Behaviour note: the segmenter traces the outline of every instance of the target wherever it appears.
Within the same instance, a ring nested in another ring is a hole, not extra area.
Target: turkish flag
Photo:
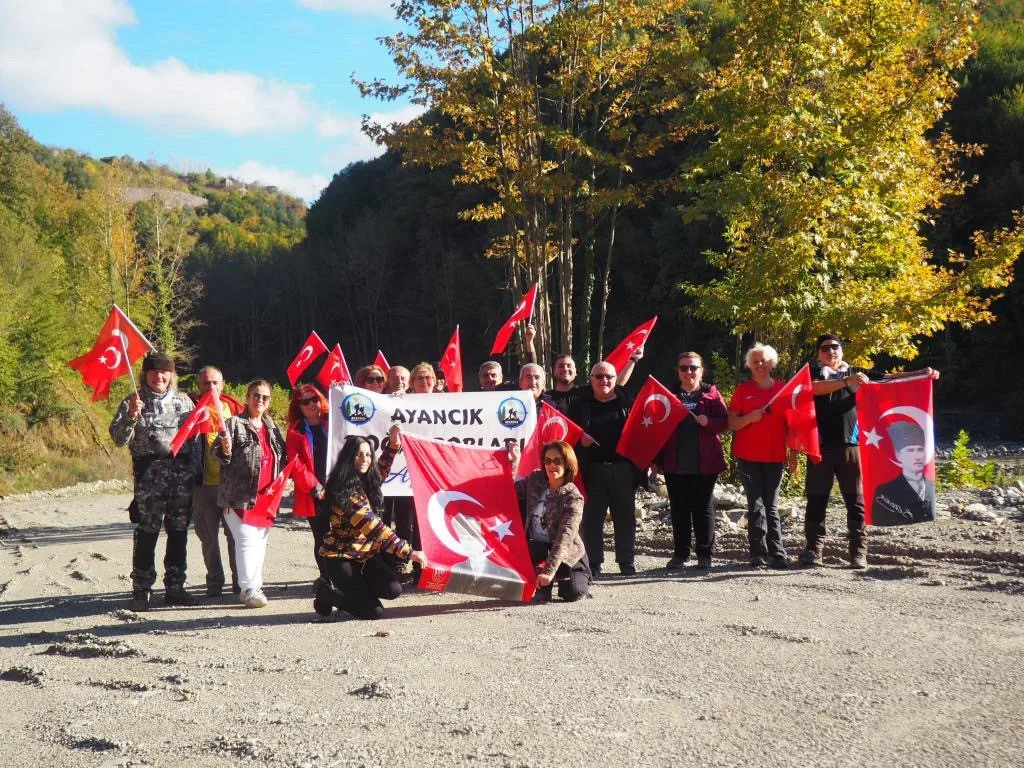
[[[457,325],[440,361],[440,367],[444,375],[447,392],[463,392],[463,381],[461,355],[461,345],[458,326]]]
[[[418,581],[421,589],[487,596],[501,599],[529,601],[534,593],[536,576],[529,553],[511,473],[511,468],[506,449],[485,449],[421,438],[403,432],[402,443],[413,491],[422,545],[429,562]]]
[[[621,372],[628,362],[630,357],[637,348],[643,346],[657,321],[658,317],[654,317],[634,329],[603,361],[609,363],[614,367],[617,374]]]
[[[933,381],[928,375],[861,384],[856,393],[860,451],[865,504],[866,523],[876,525],[897,525],[935,520],[935,452],[932,398]]]
[[[287,369],[288,378],[292,387],[294,387],[300,376],[313,361],[327,350],[327,346],[314,330],[307,339],[304,345]]]
[[[390,366],[382,351],[378,349],[374,364],[382,369],[386,377],[390,369]]]
[[[153,348],[151,344],[118,306],[114,304],[92,349],[86,354],[70,361],[68,365],[80,372],[83,382],[93,390],[93,401],[105,399],[109,396],[109,389],[112,382],[118,378],[131,372],[131,365]]]
[[[509,318],[497,333],[491,352],[491,356],[503,354],[511,336],[519,322],[531,319],[538,286],[536,282],[523,297]]]
[[[818,428],[809,365],[805,364],[772,398],[766,407],[782,413],[787,424],[787,447],[792,450],[805,453],[813,463],[821,462]]]
[[[324,390],[328,390],[333,386],[340,386],[352,382],[352,378],[339,343],[337,343],[328,356],[321,370],[315,379],[320,383]]]
[[[544,445],[553,441],[562,440],[574,448],[583,434],[582,428],[543,400],[537,418],[537,425],[523,450],[518,471],[518,477],[526,477],[536,469],[541,469],[541,451]],[[579,477],[575,482],[579,487]]]
[[[214,390],[209,390],[196,402],[196,406],[182,425],[172,440],[170,445],[172,454],[176,456],[186,441],[198,434],[220,433],[225,431],[225,424],[221,410],[220,401]]]
[[[633,403],[616,448],[617,453],[630,460],[640,469],[646,469],[665,444],[679,423],[689,415],[689,411],[673,393],[650,375]]]
[[[284,469],[268,486],[258,493],[254,507],[245,511],[242,520],[246,524],[258,527],[268,528],[272,526],[285,491],[285,487],[298,460],[298,456],[293,456]]]

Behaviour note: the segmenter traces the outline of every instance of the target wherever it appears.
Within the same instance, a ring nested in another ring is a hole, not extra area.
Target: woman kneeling
[[[380,478],[387,475],[401,444],[397,424],[391,430],[383,445],[380,459],[375,462],[373,446],[364,438],[355,436],[347,438],[327,481],[326,494],[329,504],[329,528],[322,541],[320,553],[330,584],[319,578],[314,609],[322,615],[330,615],[332,605],[359,618],[374,619],[383,617],[382,599],[393,600],[401,594],[401,586],[395,573],[383,559],[382,553],[389,553],[404,561],[409,560],[425,568],[429,562],[423,552],[416,551],[381,520],[383,501]]]
[[[578,471],[578,462],[572,447],[563,441],[552,441],[542,447],[542,468],[515,482],[520,500],[525,497],[526,516],[524,521],[531,558],[538,570],[535,601],[546,602],[552,599],[553,583],[557,581],[559,597],[566,601],[574,601],[587,595],[592,577],[584,545],[579,533],[583,514],[584,500],[574,481]],[[514,475],[519,461],[519,445],[511,444],[509,453]]]

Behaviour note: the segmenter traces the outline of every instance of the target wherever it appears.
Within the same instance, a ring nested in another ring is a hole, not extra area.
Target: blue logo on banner
[[[372,400],[363,394],[357,393],[346,396],[341,405],[341,412],[344,419],[348,422],[355,425],[362,425],[370,421],[373,417],[375,413],[375,406]]]
[[[526,418],[527,409],[523,401],[518,398],[513,397],[509,397],[499,404],[497,415],[500,423],[511,430],[522,426]]]

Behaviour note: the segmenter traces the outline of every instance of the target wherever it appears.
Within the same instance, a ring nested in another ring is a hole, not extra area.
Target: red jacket
[[[290,425],[286,438],[286,454],[288,462],[293,457],[298,457],[298,461],[293,470],[292,477],[294,485],[293,516],[298,517],[310,518],[316,516],[316,512],[313,493],[320,484],[315,475],[313,453],[305,432],[302,420],[297,420]]]

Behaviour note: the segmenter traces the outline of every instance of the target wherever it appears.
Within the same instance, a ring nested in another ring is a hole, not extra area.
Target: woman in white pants
[[[229,419],[226,424],[226,433],[221,436],[212,454],[223,466],[218,495],[218,504],[224,511],[224,519],[234,538],[241,602],[250,608],[262,608],[268,603],[263,591],[263,569],[270,528],[244,522],[245,511],[253,509],[258,494],[273,482],[282,469],[285,452],[285,441],[278,427],[268,413],[272,387],[266,380],[258,379],[248,384],[245,412]]]

